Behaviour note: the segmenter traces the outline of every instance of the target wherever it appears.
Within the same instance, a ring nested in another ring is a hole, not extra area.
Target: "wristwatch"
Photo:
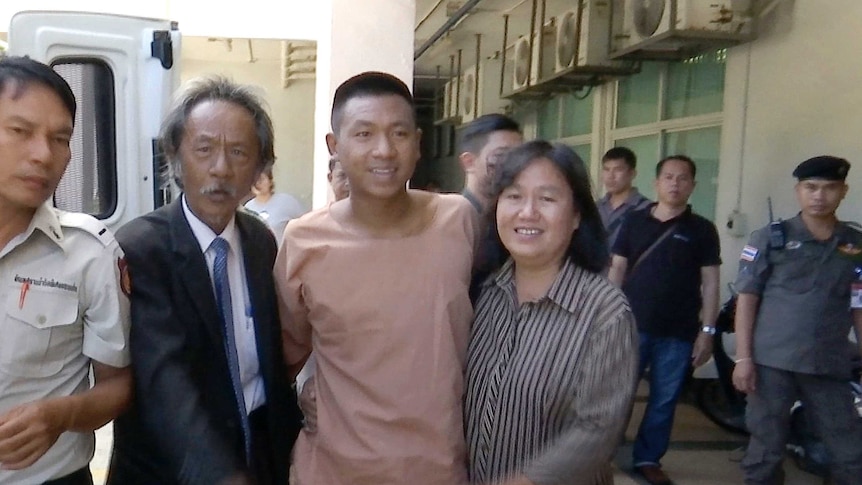
[[[716,327],[707,325],[703,325],[700,331],[707,334],[711,335],[715,335],[716,333]]]

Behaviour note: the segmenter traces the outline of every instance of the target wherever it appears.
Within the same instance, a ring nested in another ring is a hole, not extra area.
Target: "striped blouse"
[[[569,261],[565,263],[546,296],[537,301],[517,305],[513,263],[511,259],[485,283],[477,307],[468,354],[465,413],[471,482],[478,484],[491,483],[523,474],[539,485],[612,483],[610,460],[628,418],[635,390],[637,367],[637,331],[627,301],[622,293],[602,276],[588,272]]]

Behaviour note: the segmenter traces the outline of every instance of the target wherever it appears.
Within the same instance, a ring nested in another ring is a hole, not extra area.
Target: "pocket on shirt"
[[[773,268],[771,278],[775,284],[795,293],[805,293],[811,290],[815,285],[819,271],[817,255],[803,247],[795,250],[784,249],[770,252],[770,257]]]
[[[67,343],[71,339],[83,339],[83,332],[73,327],[78,319],[78,301],[77,292],[60,289],[40,287],[32,285],[23,293],[21,283],[15,283],[9,290],[5,308],[6,312],[0,325],[0,370],[11,375],[34,378],[45,377],[57,374],[62,368],[67,356],[54,350],[59,346]]]

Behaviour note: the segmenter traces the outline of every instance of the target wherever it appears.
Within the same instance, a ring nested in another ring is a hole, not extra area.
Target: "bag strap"
[[[658,247],[660,243],[664,241],[677,227],[679,223],[674,223],[663,232],[645,251],[640,254],[628,273],[630,276],[635,270],[646,258],[652,252]]]

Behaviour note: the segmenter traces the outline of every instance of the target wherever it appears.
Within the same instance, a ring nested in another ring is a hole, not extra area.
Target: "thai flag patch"
[[[747,261],[752,262],[754,261],[758,253],[758,249],[750,245],[746,245],[743,249],[741,253],[740,259],[743,261]]]

